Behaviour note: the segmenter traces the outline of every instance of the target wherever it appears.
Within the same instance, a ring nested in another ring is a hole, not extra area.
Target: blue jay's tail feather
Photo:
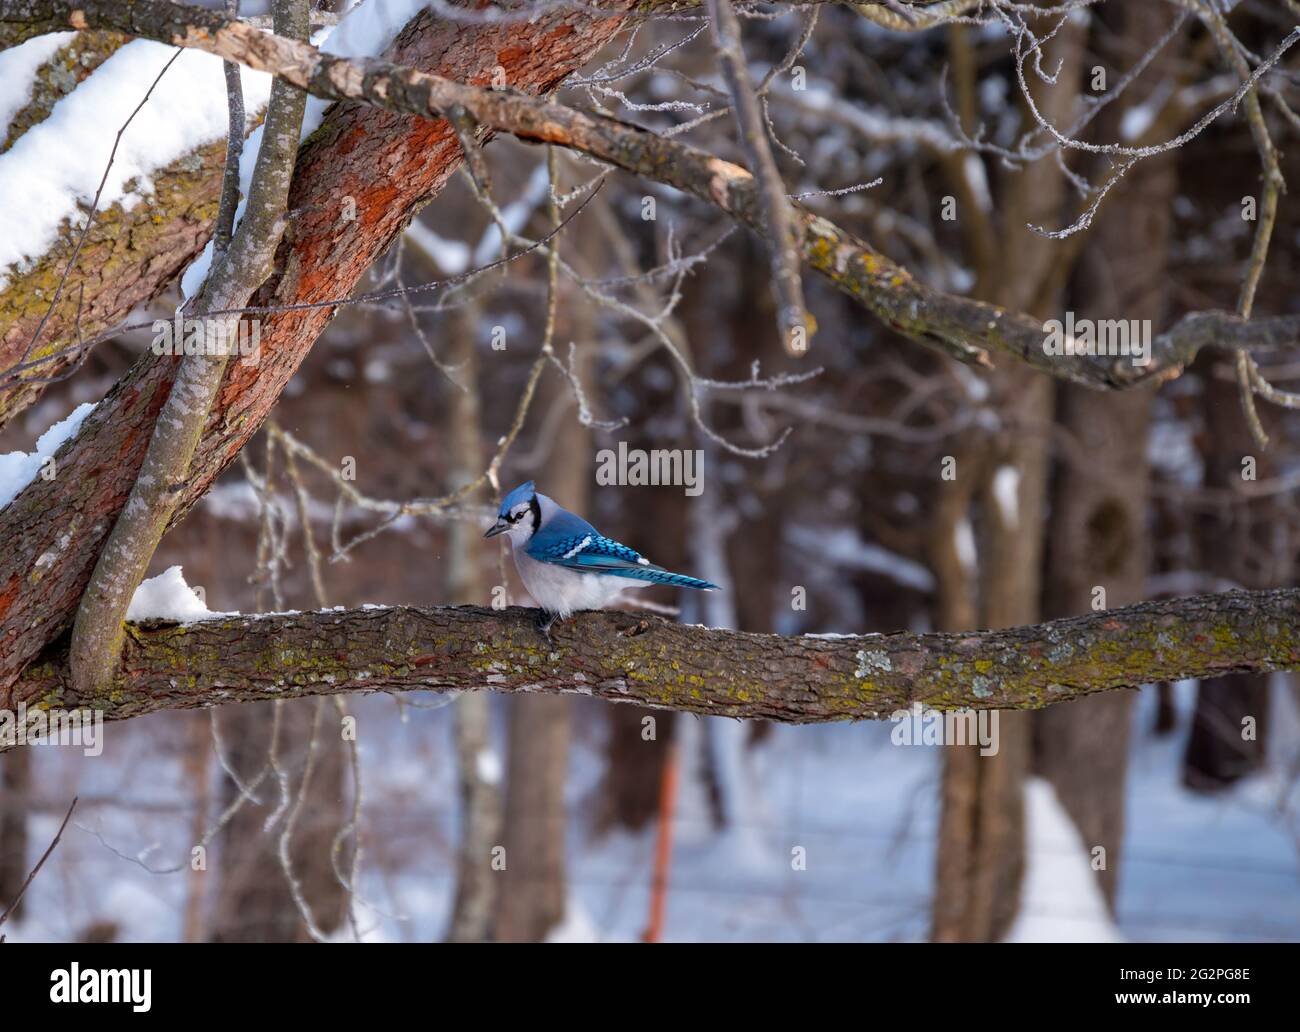
[[[659,584],[703,590],[720,590],[719,586],[707,581],[685,575],[673,573],[656,567],[633,567],[624,569],[611,569],[599,571],[605,575],[616,576]]]

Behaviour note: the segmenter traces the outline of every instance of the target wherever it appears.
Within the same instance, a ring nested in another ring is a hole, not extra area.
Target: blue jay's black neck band
[[[530,500],[530,509],[532,517],[533,529],[534,534],[539,530],[541,519],[541,511],[539,502],[535,493]]]

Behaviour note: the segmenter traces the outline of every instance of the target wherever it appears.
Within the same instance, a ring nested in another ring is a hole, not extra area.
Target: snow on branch
[[[611,611],[582,614],[552,630],[553,644],[539,637],[530,609],[368,607],[258,616],[228,616],[188,623],[130,624],[123,663],[111,687],[91,694],[76,694],[67,671],[66,645],[56,645],[28,669],[12,690],[0,692],[0,706],[12,708],[21,702],[102,709],[106,719],[123,719],[159,710],[204,707],[233,702],[373,691],[456,691],[480,689],[580,694],[696,713],[799,723],[885,718],[916,703],[935,709],[1035,709],[1103,691],[1183,678],[1300,668],[1300,589],[1234,592],[1151,602],[1008,630],[957,633],[779,636],[679,625],[654,616]]]
[[[759,186],[749,171],[702,151],[616,119],[580,112],[564,105],[509,91],[471,86],[379,60],[350,61],[227,19],[217,12],[154,0],[140,0],[124,5],[94,0],[0,0],[0,22],[38,23],[53,29],[69,25],[114,28],[201,49],[286,79],[320,98],[357,100],[387,110],[430,117],[456,109],[483,126],[582,152],[625,170],[670,185],[718,207],[761,234],[766,224]],[[828,220],[796,207],[794,212],[803,260],[901,334],[968,364],[989,365],[991,353],[1008,356],[1056,378],[1099,389],[1124,389],[1177,377],[1204,346],[1246,351],[1296,346],[1300,339],[1300,315],[1253,320],[1218,311],[1190,313],[1151,342],[1150,360],[1140,365],[1126,358],[1050,347],[1045,324],[1024,314],[925,286],[892,260]]]

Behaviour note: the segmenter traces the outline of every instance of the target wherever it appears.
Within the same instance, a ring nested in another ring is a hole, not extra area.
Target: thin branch
[[[772,283],[777,305],[777,323],[783,345],[790,354],[799,355],[806,353],[811,329],[807,317],[800,273],[800,242],[797,235],[797,225],[769,143],[765,116],[750,78],[741,40],[739,22],[729,0],[707,0],[715,49],[730,93],[742,144],[757,179],[759,199],[770,258]]]
[[[77,804],[79,797],[74,797],[53,839],[40,858],[27,876],[15,897],[0,915],[0,926],[4,925],[23,898],[28,888],[49,857],[57,846]],[[5,941],[4,935],[0,933],[0,944]]]
[[[207,339],[222,342],[214,354],[204,347],[182,358],[176,378],[159,414],[140,473],[103,549],[77,611],[69,652],[74,676],[83,690],[107,682],[117,665],[125,635],[123,620],[179,500],[177,488],[183,483],[232,352],[226,344],[237,336],[238,317],[213,318],[211,312],[243,305],[270,274],[273,257],[284,229],[288,195],[307,95],[279,77],[272,88],[247,207],[222,262],[214,267],[188,315],[201,317]],[[273,0],[276,30],[303,41],[307,34],[307,0]]]
[[[223,70],[227,92],[228,112],[227,144],[221,194],[213,236],[213,263],[220,264],[231,242],[240,192],[240,165],[242,156],[246,118],[243,97],[241,68],[233,62],[223,61]],[[225,10],[232,17],[238,17],[240,0],[226,0]]]
[[[212,11],[152,0],[135,0],[130,17],[108,0],[0,0],[0,21],[41,22],[52,28],[75,24],[119,29],[195,47],[275,73],[326,99],[352,99],[397,112],[429,116],[461,104],[478,123],[527,139],[558,144],[678,188],[718,207],[755,229],[763,230],[762,207],[752,175],[740,167],[622,121],[582,113],[558,104],[506,91],[473,87],[378,60],[353,62],[316,51],[312,46],[251,30]],[[1243,351],[1295,345],[1300,337],[1300,315],[1249,321],[1221,312],[1191,313],[1153,342],[1151,360],[1143,366],[1115,356],[1047,353],[1043,323],[1026,315],[927,287],[883,254],[821,217],[796,209],[805,261],[903,335],[969,364],[990,365],[990,352],[1006,354],[1052,376],[1094,388],[1125,389],[1178,376],[1201,348],[1213,346]],[[1300,38],[1299,30],[1288,36],[1283,48]]]

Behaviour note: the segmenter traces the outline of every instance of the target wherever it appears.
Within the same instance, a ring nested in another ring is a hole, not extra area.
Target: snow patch
[[[469,266],[470,254],[468,246],[464,242],[445,239],[417,220],[410,224],[405,233],[406,237],[435,261],[441,270],[449,275],[457,275],[465,271]]]
[[[1019,913],[1004,942],[1120,942],[1124,941],[1108,910],[1086,847],[1074,824],[1059,801],[1051,784],[1042,778],[1030,778],[1025,785],[1026,868]]]
[[[969,519],[963,517],[956,525],[954,529],[954,546],[960,563],[967,573],[973,573],[976,569],[977,553],[973,529]]]
[[[594,922],[575,896],[571,896],[566,900],[565,915],[560,923],[552,928],[545,938],[546,943],[591,943],[600,941],[599,932]]]
[[[211,611],[185,581],[181,565],[170,567],[162,573],[141,583],[133,596],[125,618],[134,622],[155,619],[186,623],[239,614]]]
[[[0,51],[0,137],[6,133],[14,116],[30,102],[34,77],[39,68],[75,35],[71,32],[62,32],[35,37],[7,50]]]
[[[478,778],[486,784],[496,785],[501,782],[503,771],[500,759],[496,752],[490,749],[485,748],[479,750],[476,755],[476,769]]]
[[[139,39],[120,48],[71,93],[59,101],[45,120],[27,131],[0,160],[0,196],[20,200],[0,206],[0,288],[7,283],[11,270],[46,253],[69,221],[79,232],[113,148],[115,137],[175,51],[173,47]],[[225,137],[229,123],[221,58],[192,49],[183,51],[123,134],[98,203],[101,211],[117,203],[127,210],[152,193],[152,174],[204,145]],[[269,95],[270,75],[245,69],[241,70],[246,110],[253,117],[263,108]]]
[[[1018,524],[1018,492],[1021,472],[1013,466],[1002,465],[995,473],[992,484],[992,490],[1004,524],[1014,529]]]
[[[963,170],[968,182],[977,205],[982,210],[988,212],[992,211],[992,200],[985,168],[983,162],[977,154],[971,152],[966,154],[963,160]]]
[[[0,455],[0,508],[4,508],[35,479],[48,458],[52,457],[64,443],[76,433],[84,419],[95,408],[95,403],[86,402],[80,405],[65,418],[48,429],[38,438],[35,451],[30,453],[18,451]]]
[[[890,578],[900,585],[925,594],[934,589],[934,578],[930,571],[924,566],[878,545],[864,541],[852,528],[838,528],[832,529],[795,526],[788,529],[786,536],[789,543],[808,553],[812,557],[838,567],[867,571]]]

